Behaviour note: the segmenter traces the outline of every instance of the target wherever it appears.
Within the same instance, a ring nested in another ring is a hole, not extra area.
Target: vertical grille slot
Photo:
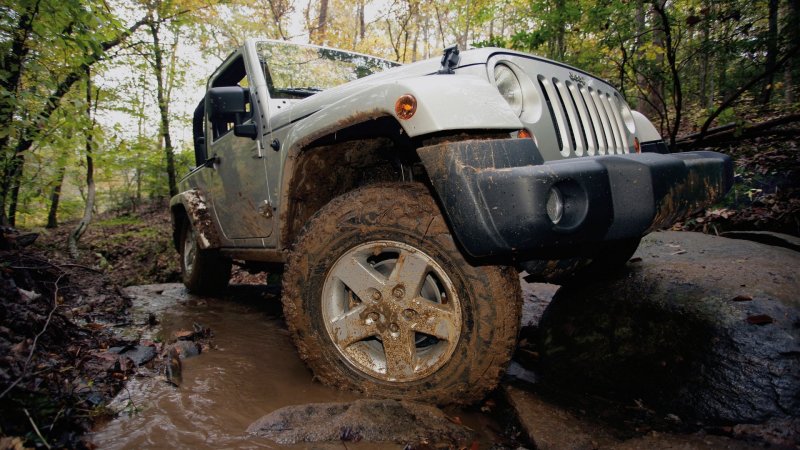
[[[608,119],[607,111],[603,105],[598,91],[591,88],[588,88],[593,105],[597,111],[600,119],[607,146],[605,154],[613,154],[616,147],[616,141],[613,134],[612,127]]]
[[[609,96],[609,101],[616,120],[619,131],[622,138],[622,144],[619,150],[621,154],[629,153],[629,149],[627,141],[627,136],[626,127],[624,121],[620,112],[621,108],[620,100],[616,94]]]
[[[539,74],[538,80],[548,106],[555,129],[560,151],[563,156],[569,156],[570,150],[568,144],[572,141],[568,134],[568,127],[564,113],[558,99],[558,95],[551,82]]]
[[[603,155],[607,153],[609,147],[597,109],[591,97],[590,92],[591,88],[581,85],[580,90],[581,95],[591,118],[593,126],[593,131],[596,138],[597,148],[597,154]]]
[[[600,97],[601,103],[605,109],[615,141],[614,152],[618,154],[623,153],[624,143],[623,138],[620,133],[619,126],[618,128],[614,114],[613,109],[609,100],[609,95],[606,93],[601,93]]]
[[[571,84],[569,81],[559,82],[556,84],[569,120],[573,137],[573,150],[577,156],[583,156],[587,146],[586,142],[585,125],[579,113],[570,89]]]
[[[592,120],[580,91],[584,84],[576,84],[566,81],[567,86],[574,106],[577,111],[579,119],[581,123],[581,129],[586,147],[587,155],[595,155],[597,148],[597,139]]]

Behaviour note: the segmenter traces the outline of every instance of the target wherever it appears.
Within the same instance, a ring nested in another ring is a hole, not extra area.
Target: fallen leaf
[[[173,337],[178,340],[183,339],[191,339],[195,333],[193,331],[185,330],[178,330],[173,333]]]
[[[737,302],[751,301],[753,300],[752,296],[746,295],[738,295],[731,300]]]

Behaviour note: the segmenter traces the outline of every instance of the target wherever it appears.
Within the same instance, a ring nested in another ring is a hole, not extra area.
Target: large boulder
[[[583,389],[645,402],[649,407],[690,420],[710,424],[741,423],[759,423],[775,417],[797,417],[800,405],[800,253],[788,249],[694,233],[662,232],[647,236],[626,269],[613,279],[560,288],[547,308],[539,325],[539,343],[541,371],[544,382],[571,389]]]

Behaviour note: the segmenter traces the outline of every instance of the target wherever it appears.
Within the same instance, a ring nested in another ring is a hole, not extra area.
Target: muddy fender
[[[198,189],[191,189],[180,193],[173,197],[170,202],[170,207],[173,226],[173,237],[176,248],[179,248],[181,225],[183,220],[188,220],[191,226],[195,231],[198,237],[198,245],[200,249],[208,249],[221,247],[221,243],[218,231],[211,216],[211,212],[204,197]]]

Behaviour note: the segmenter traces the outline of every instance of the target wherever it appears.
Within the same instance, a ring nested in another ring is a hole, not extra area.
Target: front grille
[[[562,155],[566,157],[573,155],[581,156],[586,155],[624,154],[629,152],[627,133],[620,110],[621,106],[619,97],[616,93],[604,91],[566,80],[562,81],[554,77],[549,79],[540,74],[537,78],[549,109]]]

